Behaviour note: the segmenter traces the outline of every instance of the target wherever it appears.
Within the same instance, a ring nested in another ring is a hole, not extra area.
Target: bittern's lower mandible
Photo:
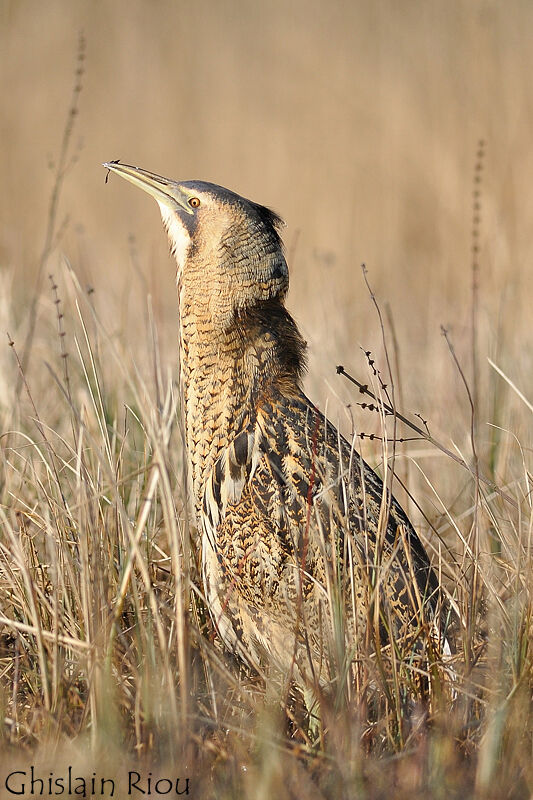
[[[436,652],[445,646],[435,617],[441,600],[439,583],[421,543],[400,505],[385,493],[380,479],[305,395],[301,387],[306,345],[284,303],[290,279],[279,233],[281,220],[274,212],[215,184],[198,181],[177,182],[136,167],[113,162],[103,165],[156,198],[176,261],[179,304],[181,384],[185,417],[186,442],[196,517],[202,537],[203,591],[213,622],[225,646],[258,669],[268,668],[308,689],[323,687],[350,673],[350,666],[361,653],[379,649],[388,658],[420,653],[422,639],[435,641]]]

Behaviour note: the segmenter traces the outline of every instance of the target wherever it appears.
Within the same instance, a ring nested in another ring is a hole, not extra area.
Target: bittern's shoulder
[[[233,515],[239,513],[238,505],[245,489],[253,499],[253,510],[262,509],[263,513],[279,518],[281,513],[291,513],[297,522],[304,516],[311,501],[326,486],[338,487],[343,478],[344,463],[348,466],[350,447],[334,427],[300,390],[286,394],[281,391],[274,391],[263,397],[257,408],[256,416],[219,455],[205,483],[203,501],[203,514],[213,529],[225,518],[230,508]],[[251,509],[243,507],[243,513],[249,514]]]

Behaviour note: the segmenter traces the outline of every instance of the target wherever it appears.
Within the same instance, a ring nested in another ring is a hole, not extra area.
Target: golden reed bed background
[[[77,158],[62,183],[57,225],[66,224],[43,273],[59,276],[66,256],[84,286],[92,286],[98,311],[140,364],[146,349],[146,294],[150,292],[165,364],[175,365],[177,324],[173,265],[155,205],[113,180],[106,186],[101,162],[115,158],[181,179],[198,178],[217,182],[276,209],[286,220],[285,238],[291,270],[289,305],[310,344],[308,390],[347,433],[352,425],[341,405],[358,399],[333,368],[341,362],[365,382],[368,368],[360,347],[372,350],[385,370],[378,321],[359,268],[364,261],[384,314],[392,318],[396,342],[400,408],[427,418],[432,433],[468,455],[470,406],[463,384],[439,329],[446,326],[465,374],[471,380],[472,243],[472,195],[478,141],[486,142],[480,198],[478,345],[480,447],[491,448],[496,434],[487,421],[512,431],[527,448],[531,443],[530,414],[485,359],[490,356],[527,397],[533,397],[531,338],[533,174],[531,135],[533,100],[531,32],[533,12],[530,2],[315,2],[183,2],[165,0],[118,2],[3,2],[0,16],[2,94],[0,242],[5,326],[18,344],[23,337],[45,235],[53,177],[48,164],[57,159],[68,110],[79,32],[86,38],[85,72],[71,150]],[[56,326],[47,280],[39,286],[38,319],[29,375],[50,355],[48,331]],[[0,352],[3,393],[7,403],[16,365],[7,347]],[[354,409],[356,429],[373,432],[376,421]],[[423,452],[424,468],[440,476],[439,455]],[[449,502],[460,486],[438,486]],[[363,442],[363,451],[372,459],[372,448]]]
[[[116,158],[179,178],[201,178],[220,183],[275,208],[287,221],[285,240],[291,259],[292,289],[289,302],[311,345],[311,383],[317,400],[326,397],[325,377],[340,393],[344,390],[331,369],[338,362],[361,369],[358,345],[377,348],[381,335],[361,277],[360,264],[365,262],[381,302],[390,304],[401,353],[406,406],[429,416],[446,434],[461,435],[463,392],[440,335],[439,324],[449,325],[460,357],[467,367],[471,253],[472,181],[478,139],[487,141],[482,199],[480,271],[480,361],[483,374],[493,381],[483,357],[488,353],[512,359],[512,377],[527,395],[532,386],[528,315],[532,288],[533,151],[531,144],[533,101],[531,32],[533,12],[530,2],[301,2],[179,2],[33,2],[1,0],[0,9],[0,61],[2,80],[0,255],[3,270],[12,272],[15,325],[24,321],[24,299],[32,286],[45,233],[52,178],[46,164],[57,156],[69,102],[78,32],[82,29],[87,41],[86,71],[73,141],[79,157],[65,181],[60,211],[70,219],[60,247],[84,282],[94,286],[101,307],[114,318],[128,295],[127,334],[136,337],[135,305],[146,289],[130,266],[128,236],[135,235],[137,261],[154,301],[167,356],[174,359],[175,309],[172,266],[155,205],[113,180],[105,187],[101,161]]]
[[[78,742],[123,730],[105,717],[108,687],[98,671],[105,661],[118,676],[120,713],[141,754],[166,738],[160,734],[170,709],[181,707],[183,687],[201,686],[197,642],[206,636],[196,617],[191,624],[186,603],[175,613],[178,627],[190,625],[191,664],[176,644],[174,618],[163,616],[181,594],[157,562],[186,516],[180,473],[180,442],[167,375],[177,380],[177,308],[173,264],[155,203],[111,177],[106,186],[101,162],[118,159],[176,178],[214,181],[275,209],[287,222],[284,235],[292,278],[288,304],[310,345],[308,392],[347,431],[381,432],[378,416],[356,406],[362,399],[334,369],[340,362],[363,383],[371,380],[364,350],[371,350],[386,382],[386,355],[378,316],[363,278],[363,262],[384,318],[398,410],[427,419],[432,435],[472,464],[470,396],[475,402],[474,431],[481,472],[522,504],[519,511],[489,492],[478,494],[471,474],[422,440],[398,444],[397,470],[420,507],[396,489],[440,569],[439,543],[424,514],[457,556],[455,567],[443,556],[443,580],[460,583],[462,608],[467,610],[469,580],[480,574],[480,593],[465,638],[466,650],[489,632],[488,667],[473,679],[469,671],[462,698],[480,696],[479,729],[459,730],[454,711],[435,740],[405,748],[405,760],[359,760],[360,731],[347,711],[338,729],[339,784],[349,795],[350,780],[370,780],[367,797],[389,796],[395,779],[399,798],[440,786],[440,768],[463,797],[463,779],[477,798],[530,792],[531,448],[533,446],[533,5],[527,1],[0,0],[0,321],[22,357],[35,408],[20,387],[16,361],[7,339],[0,345],[0,431],[4,448],[0,540],[7,564],[28,562],[28,585],[23,585],[18,571],[0,573],[0,611],[20,623],[72,637],[60,645],[70,654],[65,662],[37,635],[22,629],[28,661],[20,660],[20,694],[0,693],[7,743],[45,747],[68,764],[71,739],[79,769],[92,770]],[[262,749],[261,696],[234,687],[228,672],[213,664],[205,672],[223,685],[215,731],[187,774],[210,775],[220,769],[219,788],[232,779],[246,797],[256,797],[259,783],[282,797],[315,796],[298,757]],[[161,551],[146,552],[153,588],[142,570],[133,570],[132,585],[120,596],[120,570],[107,576],[98,549],[128,553],[128,520],[143,524]],[[83,69],[51,251],[43,260],[55,173],[78,69]],[[132,646],[124,654],[109,628],[109,609],[119,595],[141,630],[139,652],[154,654],[145,664]],[[48,607],[54,565],[39,570],[56,547],[68,576],[57,593],[61,603],[86,598],[55,620]],[[66,491],[80,532],[97,532],[79,573],[60,493]],[[166,431],[170,481],[164,490],[151,483],[151,458]],[[87,447],[87,485],[68,472],[74,462],[65,442]],[[12,642],[0,625],[0,674],[13,686]],[[64,379],[61,339],[71,366],[72,408],[51,373]],[[96,510],[92,529],[77,505],[79,484]],[[380,468],[381,443],[362,440],[362,454]],[[472,244],[479,247],[477,300],[472,304]],[[149,628],[154,603],[165,619],[160,639]],[[52,697],[39,683],[44,661],[50,656]],[[150,322],[150,302],[161,355],[160,378]],[[119,763],[120,735],[114,737],[107,763]],[[59,337],[55,300],[60,298],[65,336]],[[125,513],[112,529],[113,509],[119,496]],[[156,501],[145,517],[141,499],[151,491]],[[44,430],[57,453],[38,450]],[[103,393],[102,406],[92,405],[98,380]],[[108,461],[116,468],[115,487],[104,470]],[[94,375],[83,376],[81,365],[96,361]],[[31,348],[23,351],[28,329],[35,325]],[[40,603],[33,609],[28,585],[34,585]],[[168,716],[170,747],[179,734]],[[85,47],[83,64],[76,57],[81,33]],[[440,329],[446,326],[457,364]],[[10,431],[30,432],[37,445]],[[341,796],[334,788],[322,789],[327,797]]]

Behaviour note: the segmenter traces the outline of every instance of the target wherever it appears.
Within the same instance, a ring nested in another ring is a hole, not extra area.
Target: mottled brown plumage
[[[284,304],[289,274],[278,232],[280,220],[274,213],[218,186],[201,182],[177,183],[139,169],[116,163],[105,165],[153,195],[158,202],[178,266],[181,374],[189,468],[197,522],[202,534],[202,563],[204,592],[214,624],[226,646],[255,667],[269,667],[307,687],[327,686],[341,671],[343,659],[348,664],[364,651],[391,645],[401,653],[421,651],[422,631],[434,627],[436,643],[440,636],[434,622],[440,588],[421,543],[400,506],[385,495],[381,481],[302,391],[300,381],[304,365],[305,343]]]

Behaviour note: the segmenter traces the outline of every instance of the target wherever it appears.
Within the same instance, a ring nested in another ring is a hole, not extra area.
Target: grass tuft
[[[198,571],[198,536],[191,524],[185,484],[178,395],[173,375],[164,372],[159,355],[157,332],[149,310],[145,353],[130,354],[104,328],[89,296],[68,265],[51,288],[57,310],[56,353],[42,369],[40,386],[26,385],[27,399],[3,409],[0,564],[0,703],[3,715],[2,752],[15,763],[21,752],[31,752],[35,763],[53,763],[57,773],[67,754],[86,752],[86,769],[100,757],[112,773],[120,763],[187,770],[198,796],[257,796],[257,785],[264,796],[297,797],[299,789],[314,797],[383,797],[394,785],[395,797],[421,796],[526,797],[531,789],[532,707],[531,499],[527,452],[503,465],[509,470],[496,488],[480,480],[477,496],[465,456],[442,457],[443,467],[470,481],[477,508],[451,509],[426,474],[431,526],[425,532],[429,552],[463,623],[457,625],[452,688],[432,647],[432,633],[421,612],[420,628],[429,664],[425,671],[414,659],[408,642],[353,661],[338,643],[344,639],[342,606],[337,603],[338,635],[331,645],[338,675],[336,692],[318,698],[320,737],[310,738],[305,707],[295,698],[277,696],[268,679],[250,674],[218,648],[204,603]],[[415,443],[431,441],[419,425]],[[387,439],[385,413],[380,439]],[[329,590],[333,605],[336,597],[334,580]],[[142,375],[137,362],[151,363]],[[478,535],[473,536],[473,517],[478,519]],[[447,538],[444,547],[431,528]]]

